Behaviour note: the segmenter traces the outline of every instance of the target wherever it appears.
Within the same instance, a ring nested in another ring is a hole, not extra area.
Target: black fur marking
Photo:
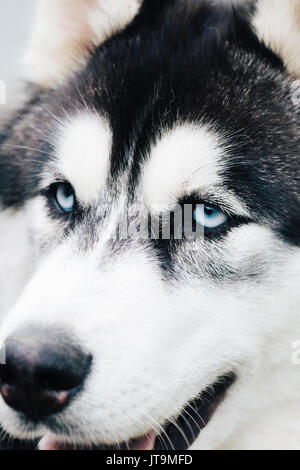
[[[94,51],[86,69],[72,78],[69,83],[58,90],[43,94],[21,112],[22,116],[10,124],[1,140],[0,179],[0,201],[3,207],[19,206],[35,194],[39,185],[41,172],[55,151],[47,138],[57,121],[77,109],[87,107],[109,119],[113,134],[110,187],[117,185],[117,179],[125,170],[130,172],[128,194],[133,199],[143,163],[148,157],[151,147],[164,132],[181,122],[207,124],[223,137],[229,150],[224,158],[223,183],[244,201],[257,223],[267,224],[283,238],[293,244],[300,245],[299,123],[300,111],[292,102],[291,81],[286,74],[281,59],[257,39],[250,26],[249,18],[253,13],[256,2],[247,2],[244,7],[228,8],[207,1],[149,0],[144,2],[142,9],[131,25],[108,40]],[[28,150],[9,147],[13,145],[26,146],[37,150]],[[36,131],[41,130],[46,137]]]

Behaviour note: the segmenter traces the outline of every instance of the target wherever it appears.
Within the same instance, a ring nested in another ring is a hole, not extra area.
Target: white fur
[[[300,78],[300,56],[299,52],[300,36],[300,4],[299,0],[259,0],[256,13],[253,24],[260,38],[278,54],[282,57],[289,72],[297,78]]]
[[[95,45],[99,45],[112,33],[121,29],[132,20],[138,11],[140,4],[140,0],[38,0],[38,3],[35,26],[31,39],[28,50],[24,59],[25,69],[25,78],[32,82],[44,87],[54,86],[59,82],[66,79],[71,73],[82,66],[89,54],[89,50]]]
[[[72,118],[61,127],[60,137],[56,151],[58,158],[58,170],[73,186],[76,192],[76,196],[83,204],[87,205],[97,198],[107,179],[110,153],[111,149],[112,141],[111,131],[106,121],[99,116],[91,114],[85,113]]]
[[[247,211],[243,204],[228,191],[222,191],[220,174],[222,167],[222,161],[226,154],[226,147],[215,132],[206,126],[194,126],[185,124],[178,126],[164,134],[151,151],[151,154],[143,171],[141,185],[144,198],[149,206],[164,206],[167,210],[174,205],[184,195],[199,191],[204,196],[214,193],[215,199],[221,199],[224,205],[229,205],[238,215],[246,215]]]
[[[1,245],[0,256],[0,318],[8,312],[14,303],[24,287],[25,281],[29,278],[32,268],[29,238],[27,228],[26,216],[23,212],[7,210],[0,212],[0,247]]]
[[[210,186],[214,186],[218,184],[220,180],[218,176],[219,167],[218,166],[222,156],[222,152],[219,147],[217,139],[214,135],[205,128],[194,127],[186,125],[182,125],[177,127],[163,136],[156,144],[152,150],[151,155],[143,173],[143,188],[147,201],[151,204],[167,204],[171,206],[184,194],[195,190],[204,185]]]

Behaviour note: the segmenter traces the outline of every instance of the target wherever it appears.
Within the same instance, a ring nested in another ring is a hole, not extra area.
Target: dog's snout
[[[54,329],[27,329],[15,333],[8,338],[5,343],[6,355],[6,363],[0,367],[0,389],[2,397],[9,406],[17,411],[21,412],[28,418],[37,422],[50,415],[58,412],[68,405],[83,384],[89,372],[92,357],[76,344],[76,340],[61,331]]]

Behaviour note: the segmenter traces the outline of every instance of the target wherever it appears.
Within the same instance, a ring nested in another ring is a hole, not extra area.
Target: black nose
[[[3,398],[10,407],[22,413],[28,418],[37,422],[50,415],[60,411],[69,404],[71,400],[80,389],[89,372],[92,358],[76,344],[76,340],[61,330],[53,329],[47,329],[27,328],[26,330],[18,331],[7,339],[5,343],[6,363],[0,366],[0,391]]]

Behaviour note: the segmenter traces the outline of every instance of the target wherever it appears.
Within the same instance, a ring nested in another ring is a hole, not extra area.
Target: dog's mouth
[[[208,423],[219,405],[224,399],[227,391],[235,380],[235,375],[231,373],[219,378],[216,382],[201,393],[199,397],[189,403],[177,418],[168,422],[161,428],[161,432],[158,434],[151,430],[143,436],[125,443],[120,443],[113,446],[102,445],[92,446],[71,445],[61,441],[56,435],[50,433],[46,435],[38,442],[27,443],[10,439],[0,442],[0,449],[20,450],[24,449],[31,450],[37,449],[42,450],[132,450],[186,450],[192,446],[202,430]]]
[[[192,445],[199,435],[201,431],[207,424],[217,408],[224,398],[228,389],[233,383],[235,379],[235,375],[231,373],[220,378],[211,386],[201,393],[199,397],[188,404],[177,419],[170,422],[163,427],[161,433],[157,435],[153,430],[137,439],[124,443],[113,446],[104,446],[89,447],[75,446],[60,442],[56,436],[51,434],[46,435],[38,444],[38,450],[88,450],[86,449],[98,450],[186,450]]]

